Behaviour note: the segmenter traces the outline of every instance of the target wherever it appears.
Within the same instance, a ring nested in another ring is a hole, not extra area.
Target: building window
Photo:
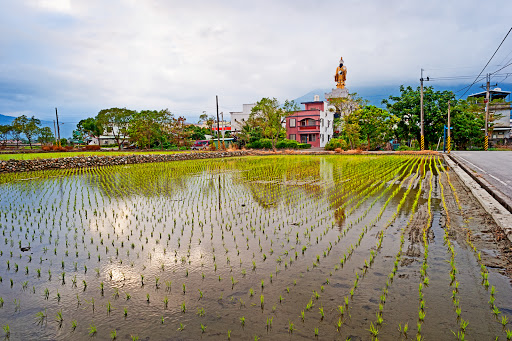
[[[324,120],[322,117],[321,121],[321,125],[323,128],[324,124]]]
[[[316,141],[316,134],[311,134],[310,137],[310,141]]]
[[[289,127],[292,128],[296,127],[296,119],[294,118],[290,118],[289,123]]]
[[[290,134],[289,136],[289,140],[296,140],[296,134]]]
[[[327,127],[330,127],[330,120],[327,120]]]

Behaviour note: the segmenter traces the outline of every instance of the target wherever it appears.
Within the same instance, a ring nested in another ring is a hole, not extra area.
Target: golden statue
[[[347,69],[343,64],[343,58],[341,57],[339,64],[339,65],[336,70],[336,74],[335,74],[334,78],[337,83],[337,85],[336,87],[340,89],[344,89],[345,87],[345,83],[346,79]]]

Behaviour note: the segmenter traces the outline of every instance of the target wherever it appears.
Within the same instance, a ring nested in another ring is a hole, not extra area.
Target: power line
[[[509,66],[512,65],[512,62],[504,66],[496,71],[490,74],[493,75],[499,71],[500,71]]]
[[[511,27],[496,50],[491,57],[484,67],[480,72],[473,82],[467,89],[459,98],[459,99],[463,97],[469,90],[478,80],[480,76],[496,54],[508,36],[512,30],[512,27]]]

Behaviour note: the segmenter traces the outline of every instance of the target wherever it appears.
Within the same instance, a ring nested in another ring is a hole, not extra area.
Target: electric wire
[[[512,27],[511,27],[491,57],[479,74],[475,79],[471,85],[467,87],[466,91],[458,98],[462,98],[469,90],[478,80],[480,76],[489,64],[500,48],[512,30]]]

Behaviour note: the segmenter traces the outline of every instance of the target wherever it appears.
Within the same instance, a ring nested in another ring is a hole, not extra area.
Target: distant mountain
[[[0,114],[0,125],[7,125],[11,124],[15,117],[8,116]]]
[[[61,139],[62,138],[70,138],[72,135],[72,131],[76,128],[75,126],[67,125],[61,125],[60,130]],[[10,125],[12,122],[16,117],[4,115],[0,114],[0,125]],[[41,120],[41,127],[50,127],[53,133],[54,130],[54,126],[53,121],[49,121]]]
[[[357,95],[369,101],[371,105],[380,107],[383,105],[381,103],[383,99],[387,99],[391,95],[399,95],[399,86],[383,86],[381,87],[372,87],[352,88],[348,88],[349,93],[357,93]],[[300,104],[304,102],[313,101],[315,95],[319,95],[320,100],[326,101],[325,94],[330,92],[333,90],[330,88],[326,88],[324,89],[316,89],[311,91],[306,94],[295,99],[294,101],[299,104],[304,108],[304,105]]]

